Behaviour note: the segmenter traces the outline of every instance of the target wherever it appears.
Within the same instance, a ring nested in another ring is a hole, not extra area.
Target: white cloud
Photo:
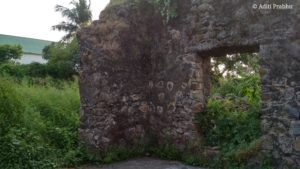
[[[0,34],[4,34],[35,38],[56,41],[60,40],[65,33],[51,30],[51,26],[59,23],[59,22],[63,20],[60,13],[53,11],[56,4],[67,6],[71,0],[0,0],[0,19],[1,23],[0,30]],[[100,13],[105,7],[108,4],[109,0],[91,0],[91,8],[93,15],[93,20],[98,19]]]

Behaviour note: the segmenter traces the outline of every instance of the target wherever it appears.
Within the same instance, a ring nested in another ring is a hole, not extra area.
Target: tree
[[[23,52],[22,51],[22,47],[19,45],[0,45],[0,63],[6,62],[12,59],[19,59],[21,56]]]
[[[48,73],[52,76],[56,78],[70,78],[78,72],[79,58],[79,53],[77,39],[75,38],[69,43],[53,43],[43,49],[43,58],[47,60],[48,60],[47,66],[48,68]]]
[[[53,63],[64,60],[65,61],[70,61],[74,62],[74,64],[79,62],[78,59],[79,52],[77,44],[78,44],[77,39],[75,38],[69,43],[53,43],[47,46],[43,49],[43,58],[49,61],[48,63]]]
[[[236,53],[238,54],[225,55],[227,56],[219,57],[214,57],[212,60],[212,65],[213,75],[217,77],[217,78],[224,77],[228,77],[226,78],[233,77],[241,77],[245,75],[256,74],[258,73],[259,69],[259,61],[258,54],[254,53]]]
[[[78,1],[72,0],[70,4],[74,6],[74,7],[70,9],[66,7],[60,5],[56,5],[55,10],[57,12],[61,12],[61,15],[69,21],[63,21],[58,24],[59,25],[54,25],[52,28],[53,30],[64,31],[68,33],[63,37],[63,40],[68,40],[75,36],[77,31],[88,24],[91,20],[92,18],[92,14],[90,8],[90,0],[88,4],[86,0],[80,0]]]

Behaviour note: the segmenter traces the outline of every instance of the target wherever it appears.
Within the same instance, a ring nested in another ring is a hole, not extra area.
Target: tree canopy
[[[92,14],[90,8],[91,2],[87,3],[87,1],[85,0],[81,0],[75,1],[77,0],[73,0],[69,3],[74,7],[72,8],[68,8],[60,5],[56,5],[55,10],[56,12],[60,12],[62,16],[63,17],[67,19],[67,21],[63,21],[58,24],[53,26],[52,28],[53,30],[64,31],[68,33],[63,37],[63,40],[67,40],[71,39],[75,35],[78,30],[85,26],[90,22],[92,18]]]
[[[19,45],[0,45],[0,63],[6,62],[12,59],[19,59],[21,56],[23,52],[22,51],[22,47]]]

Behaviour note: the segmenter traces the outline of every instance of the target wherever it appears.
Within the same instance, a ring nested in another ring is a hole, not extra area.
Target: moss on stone
[[[114,6],[121,5],[125,3],[131,1],[129,0],[111,0],[109,4],[109,6]]]

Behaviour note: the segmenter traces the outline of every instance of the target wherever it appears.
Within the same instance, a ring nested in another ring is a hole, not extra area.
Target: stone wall
[[[300,166],[300,80],[300,31],[300,19],[299,8],[300,2],[296,0],[258,0],[254,1],[234,0],[194,0],[178,1],[178,17],[165,24],[164,19],[153,5],[146,0],[141,0],[137,2],[125,0],[123,4],[111,5],[102,13],[99,21],[95,21],[90,27],[83,30],[79,35],[80,47],[82,58],[82,71],[80,75],[80,90],[82,106],[80,133],[83,140],[91,146],[101,149],[105,149],[114,144],[128,146],[153,141],[157,144],[163,144],[165,140],[169,140],[182,149],[201,143],[201,139],[193,122],[196,113],[202,112],[209,93],[210,57],[241,52],[259,52],[261,59],[262,90],[262,125],[264,142],[261,151],[271,155],[279,168]],[[253,4],[274,4],[293,4],[293,9],[255,9]]]
[[[166,27],[160,14],[145,1],[138,4],[130,2],[122,6],[112,6],[102,13],[100,20],[95,22],[80,34],[80,41],[82,57],[82,71],[80,77],[80,90],[82,105],[82,112],[80,132],[84,141],[97,148],[105,149],[114,144],[128,146],[144,143],[164,144],[169,139],[180,148],[184,148],[190,144],[196,144],[199,140],[197,129],[193,122],[194,114],[202,111],[204,106],[206,97],[209,93],[209,79],[210,61],[209,57],[198,57],[195,52],[185,53],[185,44],[182,40],[180,31]]]

